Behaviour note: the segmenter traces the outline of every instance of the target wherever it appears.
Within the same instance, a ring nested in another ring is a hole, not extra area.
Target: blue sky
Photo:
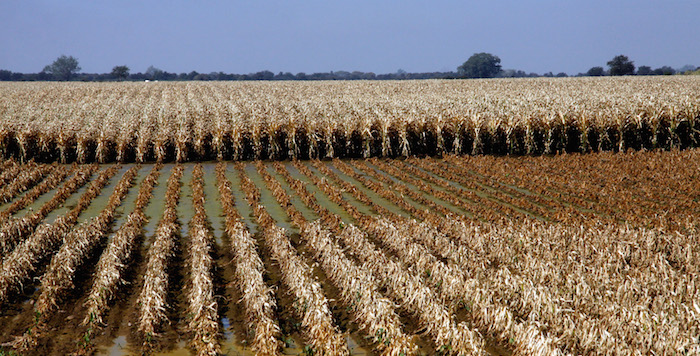
[[[150,64],[170,72],[208,72],[247,73],[263,70],[313,73],[339,70],[389,73],[401,69],[411,72],[454,70],[475,52],[488,52],[500,56],[503,67],[541,73],[550,71],[574,74],[587,71],[591,66],[602,66],[616,54],[625,54],[638,65],[681,67],[687,64],[700,66],[700,1],[566,1],[413,1],[317,1],[237,1],[152,1],[3,0],[0,4],[0,68],[20,72],[37,72],[62,54],[78,57],[83,72],[108,72],[116,65],[128,65],[132,72],[145,71]]]

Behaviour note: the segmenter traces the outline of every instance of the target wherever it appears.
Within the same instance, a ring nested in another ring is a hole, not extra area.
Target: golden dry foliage
[[[219,196],[225,216],[226,226],[226,234],[229,239],[234,257],[233,261],[235,269],[235,282],[242,296],[241,300],[245,308],[248,331],[252,338],[251,347],[258,355],[279,355],[281,331],[276,319],[276,302],[273,289],[266,284],[264,280],[265,269],[257,249],[255,241],[242,221],[242,217],[236,210],[230,181],[225,177],[226,163],[219,163],[216,168]]]
[[[528,79],[324,82],[46,83],[1,83],[0,91],[0,156],[47,161],[109,162],[178,161],[214,159],[263,159],[346,157],[405,157],[413,155],[468,154],[533,154],[611,150],[697,147],[700,143],[700,79],[694,76],[665,77],[546,78]]]
[[[700,149],[514,157],[444,155],[444,159],[431,158],[344,160],[237,163],[231,173],[221,161],[214,172],[225,225],[224,246],[231,248],[233,277],[215,278],[214,245],[204,202],[217,196],[205,196],[202,164],[193,165],[192,194],[194,212],[182,255],[173,253],[180,237],[177,210],[183,166],[178,164],[172,170],[163,202],[165,209],[142,267],[144,282],[138,298],[113,298],[121,310],[134,306],[140,319],[132,329],[144,344],[139,351],[150,354],[161,341],[153,342],[171,313],[182,317],[167,335],[190,336],[198,354],[218,353],[218,303],[238,303],[247,334],[237,339],[261,356],[282,354],[282,338],[298,327],[309,353],[335,355],[354,351],[345,332],[362,334],[374,353],[389,355],[418,353],[483,354],[493,348],[517,355],[692,355],[700,353],[700,234]],[[87,311],[87,337],[105,316],[132,249],[144,220],[142,208],[148,203],[159,165],[144,179],[138,193],[127,191],[139,167],[130,168],[113,192],[101,192],[120,168],[114,165],[91,178],[98,166],[58,166],[6,205],[9,210],[27,208],[32,200],[56,187],[41,206],[19,218],[8,212],[0,230],[0,248],[6,250],[0,269],[0,321],[20,320],[9,329],[0,329],[1,347],[54,351],[54,338],[80,320],[62,326],[62,310]],[[179,134],[195,143],[179,147],[181,157],[193,157],[207,152],[206,122],[188,124]],[[102,239],[124,195],[133,195],[136,207],[110,241]],[[8,175],[37,173],[43,164],[0,161],[0,189],[14,185]],[[78,218],[101,193],[111,200],[98,217],[77,226]],[[99,262],[87,280],[95,284],[73,289],[77,277],[88,277],[84,264],[104,246]],[[88,182],[75,205],[52,222],[44,220]],[[242,299],[227,301],[212,294],[218,288],[237,288]],[[173,286],[180,274],[171,269],[186,258],[185,291]],[[291,232],[279,227],[286,214],[294,227]],[[185,293],[182,303],[169,300],[169,293]],[[38,286],[30,301],[15,292],[24,288],[30,294]],[[244,194],[253,214],[239,201],[238,189]],[[233,186],[226,175],[236,173],[240,186]],[[226,150],[225,135],[212,141]],[[197,87],[198,95],[216,95],[211,90]],[[30,279],[45,270],[40,286]],[[93,348],[76,345],[77,352],[91,353]],[[280,138],[290,146],[299,136]],[[277,152],[287,151],[287,146],[277,145]],[[327,298],[337,293],[338,304]],[[199,110],[196,105],[181,112]],[[18,332],[24,335],[8,343]],[[253,235],[246,224],[256,227]]]
[[[168,272],[169,260],[173,255],[180,226],[177,220],[177,213],[176,209],[180,198],[180,181],[184,169],[182,165],[175,165],[167,182],[167,187],[164,205],[164,211],[156,229],[154,240],[149,249],[147,258],[146,271],[143,278],[144,282],[137,301],[139,308],[138,330],[144,341],[144,348],[148,350],[159,329],[167,320],[167,309],[168,303],[167,296],[170,279]]]
[[[366,332],[368,338],[373,340],[383,355],[414,355],[417,347],[409,337],[403,333],[398,315],[395,311],[394,303],[379,293],[379,284],[371,274],[347,258],[342,251],[330,238],[330,233],[322,227],[322,223],[333,228],[343,226],[340,218],[318,204],[313,196],[306,189],[302,183],[290,176],[287,170],[278,163],[274,164],[276,170],[291,185],[303,202],[322,218],[310,224],[291,204],[291,198],[277,181],[258,164],[259,171],[263,176],[266,184],[277,200],[287,211],[290,216],[295,216],[294,222],[301,231],[301,237],[315,252],[315,257],[330,280],[341,292],[345,305],[359,324]]]
[[[75,276],[76,271],[89,256],[110,227],[114,219],[115,210],[120,206],[129,189],[134,183],[138,168],[134,167],[125,172],[115,187],[105,208],[95,217],[84,222],[69,233],[64,239],[64,243],[50,262],[47,272],[42,277],[42,292],[38,298],[34,309],[45,318],[49,318],[46,314],[55,310],[58,306],[58,302],[67,291],[74,287],[72,281]]]
[[[428,278],[424,278],[424,282],[437,290],[441,298],[448,300],[455,304],[460,303],[471,306],[468,310],[471,315],[471,321],[484,333],[490,334],[504,343],[510,343],[516,346],[515,353],[526,355],[556,355],[560,353],[553,345],[553,341],[542,334],[536,325],[518,322],[510,311],[505,307],[493,304],[488,297],[488,292],[480,287],[478,281],[467,276],[458,269],[446,265],[439,261],[422,246],[417,244],[412,244],[409,238],[413,234],[422,232],[413,230],[405,232],[406,228],[415,225],[415,221],[397,218],[400,222],[395,225],[388,220],[377,221],[368,216],[358,216],[357,220],[360,221],[365,230],[372,233],[374,237],[390,248],[401,260],[407,266],[411,266],[413,271],[429,271]],[[327,186],[324,190],[332,199],[343,207],[348,206],[337,192],[332,192],[335,187]],[[306,204],[313,207],[321,217],[328,213],[326,209],[314,204]],[[344,233],[342,228],[337,228],[338,224],[333,224],[329,226],[340,234]],[[302,167],[301,171],[305,171],[308,177],[313,178],[308,169],[304,170],[302,165],[298,163],[297,167]],[[297,192],[302,197],[302,185],[291,184],[298,187]],[[360,273],[354,271],[353,276]],[[480,309],[474,308],[478,304]]]
[[[7,300],[9,293],[21,286],[23,281],[32,276],[39,266],[36,265],[40,260],[54,253],[64,237],[76,223],[79,215],[92,201],[117,171],[119,167],[115,166],[106,169],[91,183],[89,188],[80,197],[77,205],[67,213],[58,217],[53,223],[45,223],[34,229],[48,213],[63,202],[81,186],[88,182],[89,178],[97,168],[96,166],[89,166],[78,172],[57,191],[50,201],[43,205],[40,211],[20,220],[22,228],[10,225],[3,233],[7,231],[23,231],[23,235],[31,235],[20,243],[12,252],[4,258],[0,273],[0,304]]]
[[[88,326],[89,333],[93,334],[103,323],[102,318],[109,309],[109,303],[114,297],[123,278],[123,271],[128,266],[129,260],[133,251],[136,239],[141,234],[143,226],[148,221],[143,211],[153,195],[151,193],[158,179],[162,165],[155,165],[151,171],[142,182],[133,211],[127,216],[126,221],[116,232],[105,249],[102,253],[97,265],[92,288],[89,293],[86,304],[87,309],[83,324]]]
[[[34,304],[34,312],[39,322],[36,329],[32,325],[22,337],[17,340],[15,345],[20,351],[25,352],[35,347],[39,338],[46,337],[45,330],[45,322],[53,316],[66,294],[75,287],[73,282],[79,269],[91,255],[113,222],[115,211],[120,205],[134,181],[138,168],[134,167],[125,172],[115,187],[106,206],[97,216],[86,221],[66,233],[73,224],[69,224],[70,215],[74,210],[67,214],[68,218],[60,217],[56,220],[64,220],[53,224],[58,227],[45,235],[63,235],[63,243],[51,260],[45,273],[41,278],[41,291]],[[94,189],[93,194],[99,193],[98,189]],[[77,213],[73,214],[77,219]]]
[[[66,177],[76,171],[77,165],[71,166],[59,166],[49,175],[39,183],[33,186],[27,193],[16,199],[4,210],[0,214],[0,224],[4,223],[9,217],[33,203],[37,198],[58,186]]]
[[[212,272],[214,262],[211,256],[213,239],[207,223],[207,216],[204,207],[205,196],[203,189],[203,170],[201,164],[197,164],[194,168],[191,182],[193,205],[195,213],[189,224],[188,236],[190,241],[188,248],[189,277],[187,294],[189,303],[187,311],[188,319],[188,329],[192,336],[191,344],[198,355],[217,355],[221,352],[217,339],[219,332],[219,327],[217,315],[217,302],[214,297],[214,286]]]
[[[272,259],[278,263],[282,274],[282,282],[294,297],[294,312],[300,320],[303,333],[314,353],[321,355],[345,355],[349,354],[348,346],[334,321],[327,299],[323,293],[320,283],[312,277],[312,271],[310,267],[299,255],[291,244],[285,230],[275,225],[275,222],[261,203],[259,190],[246,174],[242,165],[240,163],[237,167],[241,182],[241,187],[245,192],[248,202],[253,208],[256,220],[262,231],[262,235]]]

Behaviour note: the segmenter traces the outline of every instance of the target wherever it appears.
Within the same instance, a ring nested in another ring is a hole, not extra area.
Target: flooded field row
[[[3,161],[0,167],[0,303],[0,354],[198,355],[380,355],[485,354],[700,353],[700,295],[695,280],[699,271],[700,150],[528,157],[464,157],[266,162],[212,162],[173,164],[57,165]]]

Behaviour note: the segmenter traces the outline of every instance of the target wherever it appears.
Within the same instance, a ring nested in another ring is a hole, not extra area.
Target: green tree
[[[618,55],[606,64],[610,67],[610,75],[614,76],[633,75],[635,71],[635,67],[633,62],[629,60],[627,56],[622,55]]]
[[[43,72],[45,72],[53,75],[56,79],[60,80],[69,81],[75,73],[79,72],[81,69],[78,64],[78,60],[75,57],[62,55],[51,64],[44,67]]]
[[[587,72],[587,75],[590,76],[601,76],[605,75],[605,73],[603,67],[598,66],[590,68]]]
[[[124,65],[120,66],[116,66],[112,69],[111,76],[115,79],[121,80],[125,80],[129,75],[130,70],[128,66]]]
[[[653,75],[651,67],[647,66],[640,66],[637,70],[637,75]]]
[[[500,58],[489,53],[474,53],[468,60],[458,67],[458,73],[461,77],[470,78],[492,78],[498,75],[501,71]]]

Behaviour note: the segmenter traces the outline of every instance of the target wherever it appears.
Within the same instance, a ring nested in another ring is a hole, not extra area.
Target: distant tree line
[[[630,61],[628,57],[624,55],[619,55],[614,57],[611,61],[607,62],[608,69],[606,70],[601,66],[596,66],[591,68],[584,74],[580,73],[579,75],[592,76],[604,76],[608,75],[612,76],[635,75],[647,76],[650,75],[663,75],[686,74],[696,74],[700,68],[692,65],[686,65],[679,69],[675,69],[669,66],[664,66],[654,69],[649,66],[640,66],[636,69],[633,61]]]
[[[502,69],[499,57],[489,53],[476,53],[454,71],[439,72],[409,73],[400,69],[396,73],[379,74],[357,71],[336,71],[313,73],[309,74],[302,72],[297,73],[283,72],[274,73],[268,70],[245,74],[236,74],[220,72],[202,73],[195,71],[187,73],[173,73],[151,66],[144,72],[131,73],[130,68],[125,65],[115,66],[110,73],[80,73],[81,69],[76,58],[63,55],[57,58],[52,64],[48,65],[39,73],[20,73],[7,70],[0,70],[0,81],[134,81],[231,81],[254,80],[260,81],[289,80],[399,80],[424,79],[494,78],[557,77],[568,77],[567,73],[562,72],[555,74],[551,72],[541,74],[514,69]],[[686,74],[700,74],[700,68],[691,65],[687,65],[677,70],[667,66],[654,69],[648,66],[635,67],[627,56],[619,55],[607,62],[608,70],[600,66],[591,67],[586,73],[580,73],[575,76],[661,75]]]

